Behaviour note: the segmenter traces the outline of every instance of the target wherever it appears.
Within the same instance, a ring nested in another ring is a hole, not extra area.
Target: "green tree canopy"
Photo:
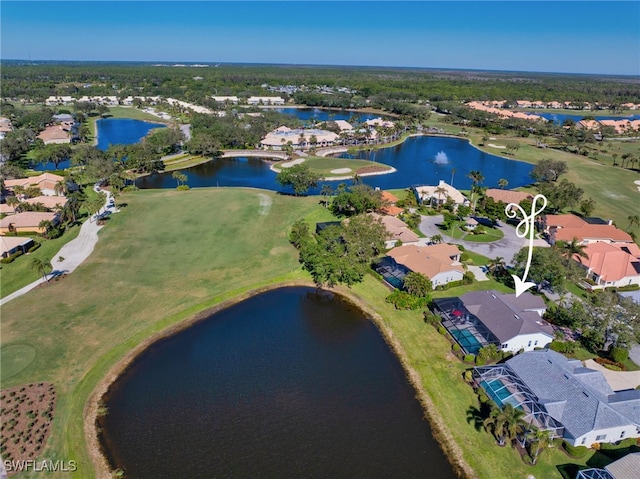
[[[301,164],[297,164],[289,168],[284,168],[277,174],[276,179],[283,187],[292,187],[296,196],[304,194],[311,188],[317,187],[318,183],[321,179],[320,175],[311,171],[308,166]]]

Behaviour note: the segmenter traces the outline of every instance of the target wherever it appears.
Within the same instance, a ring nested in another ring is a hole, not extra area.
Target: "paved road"
[[[489,243],[478,243],[454,239],[450,237],[436,226],[444,221],[442,215],[435,216],[422,216],[422,220],[420,226],[422,233],[430,237],[437,234],[441,235],[447,242],[458,244],[462,244],[466,249],[482,255],[492,259],[498,256],[502,256],[508,264],[512,263],[514,255],[525,245],[527,240],[517,237],[515,228],[506,224],[502,224],[499,228],[504,233],[504,237],[497,241]],[[549,245],[543,240],[534,240],[534,246],[548,247]]]
[[[40,278],[24,287],[5,297],[0,300],[0,306],[20,296],[25,294],[46,281],[62,274],[67,274],[73,271],[83,262],[87,259],[92,252],[98,240],[98,231],[102,228],[93,216],[84,222],[77,237],[62,247],[51,261],[52,267],[52,272],[45,277]],[[105,204],[97,214],[108,214],[119,211],[109,205],[111,197],[111,193],[105,190],[100,191],[106,195]],[[65,260],[59,261],[60,256]]]

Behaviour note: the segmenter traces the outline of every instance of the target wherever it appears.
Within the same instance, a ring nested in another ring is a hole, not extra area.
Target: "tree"
[[[502,189],[504,189],[508,184],[508,180],[502,178],[498,180],[498,186]]]
[[[635,223],[636,226],[640,226],[640,216],[638,215],[631,215],[627,217],[627,219],[629,222],[628,229],[631,229]]]
[[[47,277],[47,272],[51,270],[52,268],[51,262],[49,260],[45,260],[38,258],[33,258],[31,262],[31,268],[35,270],[48,282],[50,281]]]
[[[53,222],[49,220],[41,220],[38,226],[40,229],[44,230],[42,234],[46,238],[48,238],[49,233],[53,227]]]
[[[311,238],[310,233],[309,224],[303,219],[299,219],[292,225],[292,229],[289,235],[289,241],[298,249]]]
[[[179,187],[186,182],[188,178],[187,175],[178,171],[174,171],[172,174],[172,178],[173,178],[177,181],[178,187]]]
[[[590,198],[584,198],[580,203],[580,210],[583,214],[585,217],[589,217],[593,212],[594,211],[596,206],[596,202],[594,199]]]
[[[403,284],[404,289],[411,295],[419,297],[428,297],[433,288],[431,280],[426,276],[424,274],[412,271],[404,277]]]
[[[435,244],[439,244],[443,242],[443,238],[441,235],[437,234],[431,237],[430,241]]]
[[[506,263],[503,257],[499,256],[490,261],[487,267],[489,272],[496,277],[499,277],[507,274]]]
[[[566,162],[559,160],[544,159],[539,161],[529,175],[536,181],[554,182],[563,174],[568,170]]]
[[[549,430],[543,430],[536,428],[528,434],[528,439],[531,444],[531,453],[532,461],[533,465],[535,465],[540,454],[544,450],[549,447],[552,443],[551,435]]]
[[[540,184],[539,189],[542,194],[546,197],[551,206],[554,211],[561,211],[568,207],[571,207],[579,203],[585,190],[583,190],[574,184],[563,178],[559,183],[544,182]]]
[[[349,216],[377,210],[382,206],[382,193],[365,184],[356,184],[347,189],[341,191],[337,190],[337,193],[332,202],[331,207],[332,212],[338,216],[347,215]]]
[[[571,242],[563,244],[563,256],[564,256],[570,259],[577,255],[578,257],[585,258],[589,258],[585,250],[587,245],[582,244],[574,237]]]
[[[313,172],[305,164],[298,164],[288,168],[284,168],[277,174],[276,179],[281,185],[285,187],[289,186],[292,187],[296,196],[304,194],[311,188],[317,187],[318,183],[321,179],[321,176]]]
[[[325,206],[325,208],[328,208],[328,197],[329,197],[333,194],[333,190],[330,184],[324,184],[321,188],[320,194],[323,196],[323,202]]]

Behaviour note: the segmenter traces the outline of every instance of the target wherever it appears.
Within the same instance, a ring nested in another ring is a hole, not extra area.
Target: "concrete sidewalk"
[[[89,257],[98,241],[98,232],[103,226],[97,224],[97,217],[102,214],[117,212],[117,210],[108,206],[112,196],[110,192],[97,189],[106,195],[105,205],[94,215],[82,224],[79,234],[76,238],[63,246],[54,256],[51,261],[52,271],[45,278],[41,278],[10,294],[0,300],[0,306],[1,306],[14,299],[25,294],[45,282],[60,275],[71,273],[83,262]],[[60,256],[65,260],[59,261]]]

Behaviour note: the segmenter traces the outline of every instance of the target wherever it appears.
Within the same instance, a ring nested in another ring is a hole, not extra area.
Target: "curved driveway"
[[[514,227],[503,223],[499,228],[505,235],[502,239],[489,243],[480,243],[454,239],[447,235],[436,226],[443,222],[443,215],[437,215],[435,216],[422,216],[422,220],[419,227],[422,233],[429,237],[439,234],[444,238],[446,242],[464,245],[467,250],[477,253],[492,259],[499,256],[504,258],[506,264],[512,264],[514,255],[527,243],[526,239],[517,237]],[[548,247],[549,245],[543,240],[534,240],[534,246]]]

